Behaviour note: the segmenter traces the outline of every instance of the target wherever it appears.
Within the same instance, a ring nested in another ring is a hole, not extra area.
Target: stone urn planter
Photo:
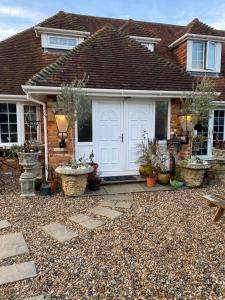
[[[85,191],[87,184],[87,178],[89,173],[93,172],[93,167],[91,166],[79,167],[75,169],[70,167],[64,166],[60,166],[55,169],[55,172],[61,176],[62,182],[62,187],[65,195],[68,196],[78,196],[82,195]]]
[[[35,196],[35,180],[36,178],[34,173],[33,172],[33,167],[37,164],[38,160],[39,152],[34,152],[28,153],[22,152],[18,152],[19,164],[23,166],[24,170],[20,177],[21,191],[21,196],[24,197],[30,197]]]
[[[203,180],[206,170],[210,168],[210,166],[208,163],[202,164],[189,164],[185,165],[178,163],[179,168],[180,170],[181,176],[187,186],[192,188],[199,187],[202,185]]]

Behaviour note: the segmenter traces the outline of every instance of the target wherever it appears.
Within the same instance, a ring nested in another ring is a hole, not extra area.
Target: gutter
[[[124,97],[148,98],[165,98],[184,97],[185,95],[189,95],[193,92],[189,91],[173,91],[151,90],[134,90],[112,89],[107,89],[89,88],[85,88],[84,87],[83,92],[87,93],[87,95],[92,96]],[[36,86],[24,85],[22,87],[26,94],[27,93],[32,93],[57,95],[57,94],[61,93],[61,87]],[[216,96],[218,96],[222,93],[216,93]],[[76,90],[76,88],[73,89]]]
[[[219,36],[207,35],[195,34],[189,33],[185,33],[185,34],[176,40],[167,47],[170,49],[172,49],[173,48],[182,42],[188,39],[189,38],[195,40],[204,40],[208,41],[209,40],[217,42],[225,42],[225,37]]]
[[[42,105],[43,109],[44,125],[44,139],[45,149],[44,153],[45,159],[45,178],[47,181],[48,177],[48,144],[47,127],[47,107],[45,102],[41,102],[41,101],[34,99],[28,92],[27,97],[27,99],[32,102],[36,103],[40,105]]]

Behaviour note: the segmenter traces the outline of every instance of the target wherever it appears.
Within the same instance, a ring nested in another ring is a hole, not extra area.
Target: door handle
[[[121,135],[121,140],[123,144],[124,139],[123,132]]]

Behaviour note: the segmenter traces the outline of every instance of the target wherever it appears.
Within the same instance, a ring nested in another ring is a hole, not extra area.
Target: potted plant
[[[171,177],[170,182],[171,186],[175,188],[176,189],[183,187],[184,183],[182,180],[180,173],[181,172],[176,171],[175,175]]]
[[[94,156],[93,151],[92,151],[89,157],[90,162],[88,164],[93,168],[93,172],[89,173],[88,176],[88,182],[92,179],[94,179],[96,177],[98,169],[98,164],[94,162]]]
[[[143,173],[147,178],[147,185],[152,188],[155,184],[155,171],[154,173],[155,166],[154,161],[155,163],[156,155],[156,141],[154,140],[149,140],[145,131],[143,131],[142,134],[142,138],[141,143],[137,145],[138,152],[137,150],[137,152],[139,157],[138,158],[137,163],[140,163],[143,169]]]
[[[41,190],[41,194],[44,196],[51,196],[52,192],[52,189],[50,185],[47,181],[45,181],[42,183]]]
[[[96,191],[100,189],[101,182],[101,178],[98,176],[94,176],[96,177],[90,177],[92,178],[88,179],[88,188],[92,191]]]
[[[87,184],[87,178],[89,173],[93,172],[93,167],[92,167],[82,158],[81,157],[78,161],[74,160],[75,161],[71,160],[66,164],[59,166],[55,169],[55,172],[59,174],[61,176],[62,182],[62,187],[65,195],[68,196],[78,196],[83,194],[86,188]]]
[[[169,184],[170,180],[169,160],[169,151],[168,153],[167,148],[164,144],[160,144],[157,140],[156,142],[156,156],[155,161],[157,176],[157,180],[161,185],[165,185]]]

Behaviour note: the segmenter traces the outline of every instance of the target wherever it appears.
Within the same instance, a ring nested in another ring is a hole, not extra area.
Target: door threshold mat
[[[135,176],[127,175],[125,176],[115,176],[103,177],[103,180],[106,182],[110,182],[114,181],[112,182],[121,181],[132,181],[136,180],[136,177]]]

